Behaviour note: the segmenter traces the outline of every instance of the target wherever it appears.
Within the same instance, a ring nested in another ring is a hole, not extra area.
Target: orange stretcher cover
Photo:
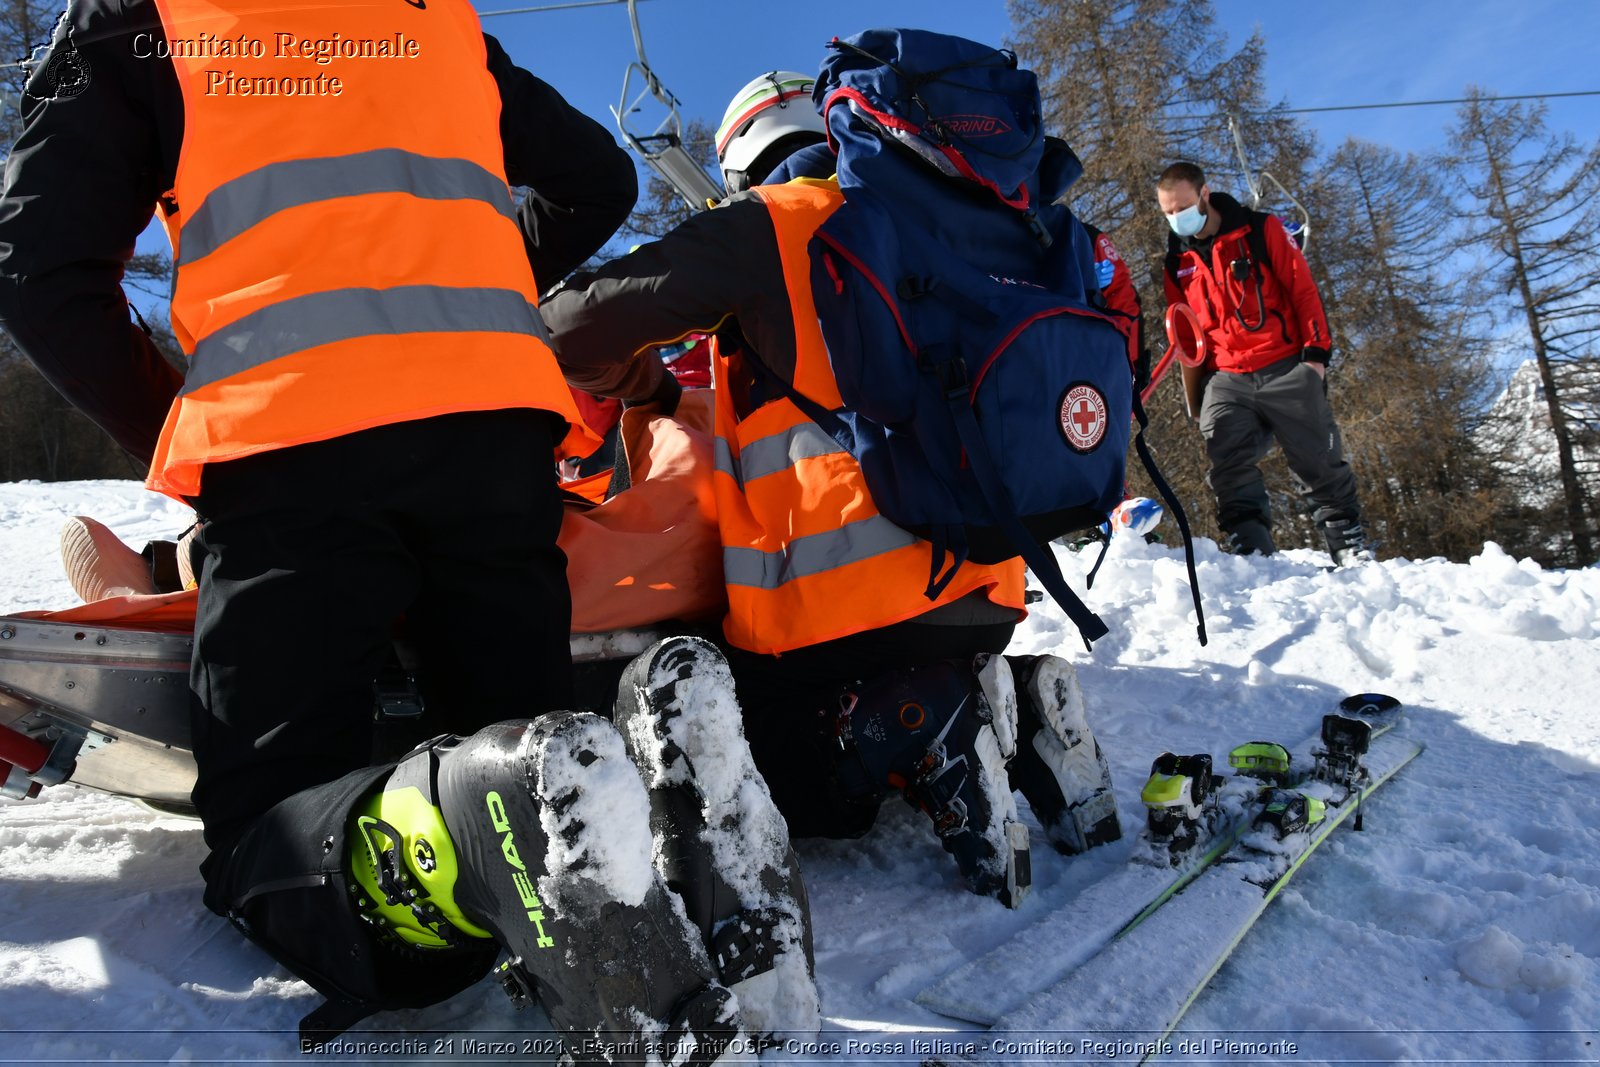
[[[712,403],[710,390],[686,391],[673,419],[639,407],[623,413],[620,442],[630,463],[632,486],[608,501],[589,507],[573,504],[566,508],[559,544],[567,556],[573,607],[572,632],[593,633],[636,628],[670,620],[685,621],[718,618],[727,610],[713,497]],[[176,593],[114,597],[60,611],[23,612],[19,616],[90,625],[184,633],[193,630],[197,592],[191,590]]]

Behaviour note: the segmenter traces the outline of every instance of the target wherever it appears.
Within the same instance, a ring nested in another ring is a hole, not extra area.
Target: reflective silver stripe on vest
[[[292,160],[266,165],[222,184],[210,192],[181,228],[179,239],[179,267],[199,260],[272,215],[286,209],[335,199],[378,193],[406,193],[425,200],[481,200],[515,223],[516,213],[505,181],[479,165],[465,159],[428,157],[398,149],[379,149],[345,156]]]
[[[780,432],[746,443],[737,458],[724,438],[716,438],[716,468],[734,477],[741,486],[757,479],[789,469],[801,460],[846,452],[841,446],[815,423],[808,419]]]
[[[848,524],[835,530],[796,538],[784,550],[772,552],[736,547],[724,547],[723,558],[726,585],[774,590],[786,583],[881,555],[915,543],[918,538],[880,515]]]
[[[519,292],[504,289],[407,286],[388,289],[346,289],[310,294],[267,306],[198,341],[182,388],[185,394],[281,357],[327,344],[366,336],[423,333],[492,332],[537,336],[548,345],[549,337],[537,309]]]
[[[718,436],[714,438],[714,456],[715,470],[731,476],[742,489],[743,485],[739,464],[733,455],[731,447],[725,438]]]

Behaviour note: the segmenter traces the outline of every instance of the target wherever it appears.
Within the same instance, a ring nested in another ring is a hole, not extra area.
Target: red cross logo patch
[[[1094,451],[1104,439],[1109,424],[1106,400],[1100,390],[1085,381],[1069,385],[1060,399],[1058,412],[1060,426],[1066,443],[1076,452],[1087,453]]]

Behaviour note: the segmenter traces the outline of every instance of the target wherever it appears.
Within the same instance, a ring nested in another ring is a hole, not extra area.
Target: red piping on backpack
[[[868,269],[866,265],[830,235],[818,231],[816,237],[838,253],[855,269],[862,274],[877,292],[888,308],[893,317],[904,344],[914,357],[918,354],[917,346],[912,340],[899,312],[897,303],[883,282]]]
[[[1017,338],[1029,326],[1042,319],[1062,314],[1074,314],[1109,322],[1107,317],[1090,310],[1065,307],[1057,307],[1043,310],[1027,318],[1015,326],[986,359],[974,377],[971,388],[972,397],[971,402],[975,405],[978,390],[985,376],[1000,356]]]
[[[844,282],[831,255],[825,252],[822,258],[828,274],[833,283],[836,295],[842,295],[844,290]]]
[[[979,175],[962,154],[950,147],[927,142],[941,152],[961,176],[989,190],[1004,204],[1018,210],[1028,210],[1031,199],[1026,182],[1022,183],[1015,198],[1007,197],[996,183]],[[859,90],[843,87],[833,91],[826,99],[823,111],[824,123],[826,127],[828,111],[843,98],[850,100],[861,110],[883,126],[921,137],[924,133],[922,128],[906,120],[875,108]],[[827,134],[829,147],[837,156],[839,148],[829,128]]]

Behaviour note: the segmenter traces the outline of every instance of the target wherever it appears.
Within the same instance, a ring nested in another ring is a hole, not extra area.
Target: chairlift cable
[[[568,0],[561,2],[527,7],[478,12],[479,19],[498,16],[530,13],[588,7],[609,6],[628,2],[628,0]]]
[[[1357,104],[1294,108],[1275,108],[1244,111],[1239,113],[1253,117],[1271,117],[1279,115],[1451,105],[1473,102],[1504,102],[1600,96],[1600,90],[1480,96],[1429,100],[1380,102]],[[1206,121],[1216,118],[1211,114],[1161,115],[1163,121]],[[1203,101],[1188,100],[1173,102],[1165,106],[1192,105]]]

